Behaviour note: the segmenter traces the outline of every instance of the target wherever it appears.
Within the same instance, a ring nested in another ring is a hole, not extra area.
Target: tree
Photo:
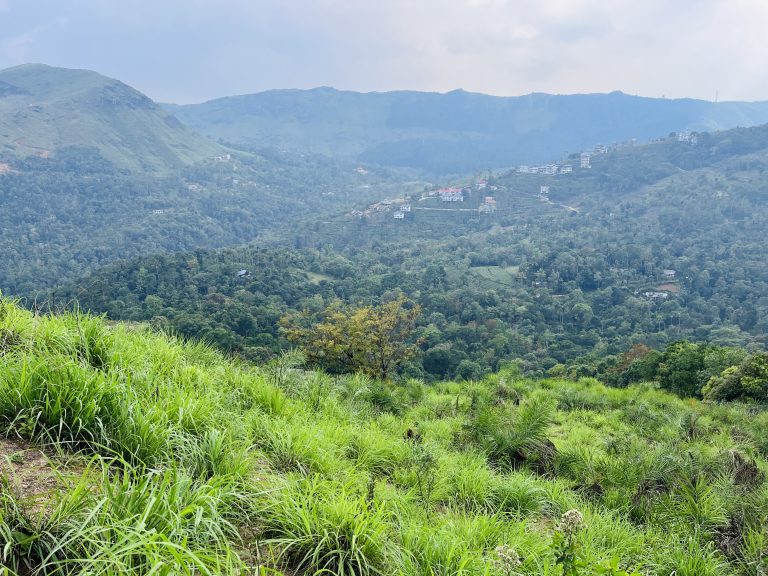
[[[700,374],[704,367],[704,348],[697,344],[684,341],[678,341],[669,345],[663,355],[662,362],[659,366],[657,374],[662,387],[683,397],[701,397],[702,384]]]
[[[408,341],[420,312],[420,307],[409,302],[402,296],[378,306],[351,307],[335,301],[320,314],[319,321],[315,321],[307,312],[285,317],[280,321],[284,335],[291,341],[299,343],[305,351],[309,362],[335,373],[362,372],[376,378],[385,379],[391,376],[402,363],[416,354],[419,349]]]
[[[768,402],[768,353],[758,353],[744,360],[738,365],[727,368],[718,376],[713,376],[703,388],[704,397],[709,400],[751,400],[763,403]]]

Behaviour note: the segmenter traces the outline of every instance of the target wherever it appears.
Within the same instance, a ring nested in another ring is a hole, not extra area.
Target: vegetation
[[[145,257],[113,265],[56,293],[58,307],[73,299],[87,309],[118,319],[153,321],[189,337],[200,338],[247,358],[266,360],[292,345],[278,329],[278,319],[289,314],[316,316],[337,300],[349,307],[377,306],[402,294],[422,308],[410,343],[418,345],[422,353],[403,363],[400,373],[423,379],[472,378],[498,370],[505,361],[519,361],[525,373],[536,376],[562,373],[607,378],[635,345],[660,351],[678,341],[755,353],[765,348],[768,282],[761,243],[768,207],[761,181],[768,167],[768,130],[764,127],[701,135],[696,146],[673,140],[619,149],[593,157],[592,168],[553,177],[512,172],[493,176],[486,184],[497,190],[480,189],[474,180],[467,184],[463,211],[422,210],[444,206],[437,198],[412,199],[413,211],[402,221],[394,220],[390,211],[360,217],[338,216],[287,232],[280,248],[254,245],[219,251]],[[682,395],[699,395],[709,378],[742,359],[693,356],[692,360],[711,363],[706,378],[664,384]],[[487,193],[495,194],[499,208],[493,215],[471,211]],[[547,202],[538,198],[541,184],[551,186]],[[657,378],[653,363],[644,368],[647,379]],[[37,302],[53,299],[51,292],[37,297]]]
[[[28,156],[47,157],[62,148],[93,147],[111,164],[119,169],[140,172],[167,172],[222,154],[222,147],[191,131],[146,96],[122,83],[87,70],[71,70],[36,64],[27,64],[0,71],[0,150],[18,159]]]
[[[597,142],[607,144],[632,138],[642,142],[679,130],[720,130],[768,122],[768,106],[764,103],[714,103],[702,101],[641,98],[621,93],[578,95],[533,94],[517,97],[496,97],[457,90],[445,94],[410,92],[397,92],[364,94],[319,87],[312,90],[272,90],[256,94],[222,98],[199,104],[168,106],[169,110],[188,126],[215,139],[255,150],[266,148],[284,149],[379,165],[410,167],[442,175],[501,168],[521,163],[538,163],[552,160],[553,151],[591,149]]]
[[[421,309],[412,303],[406,309],[407,301],[401,297],[376,307],[369,306],[345,310],[340,303],[333,304],[323,311],[319,322],[313,323],[306,313],[298,317],[286,317],[282,320],[288,340],[300,343],[312,363],[328,371],[338,373],[361,372],[373,377],[385,380],[394,374],[401,363],[416,354],[417,347],[407,344]]]
[[[0,445],[2,563],[6,574],[226,574],[257,573],[535,575],[640,573],[646,575],[758,575],[768,568],[768,509],[766,413],[740,405],[683,401],[646,383],[611,389],[592,379],[530,381],[511,366],[477,381],[462,384],[376,381],[362,374],[334,376],[300,369],[301,357],[285,356],[261,367],[230,360],[202,344],[180,341],[135,325],[112,324],[77,312],[56,316],[35,315],[4,299],[0,309]],[[48,460],[36,460],[37,446],[49,452]]]

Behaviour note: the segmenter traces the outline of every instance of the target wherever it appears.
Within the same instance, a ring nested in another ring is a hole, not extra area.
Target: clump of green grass
[[[51,496],[45,509],[38,509],[6,494],[0,507],[0,533],[4,534],[5,545],[0,551],[4,565],[18,574],[83,574],[106,575],[136,573],[238,574],[244,567],[234,550],[238,535],[234,521],[244,513],[243,504],[250,501],[251,495],[241,492],[224,477],[209,481],[199,481],[176,467],[156,472],[133,468],[126,462],[120,463],[118,473],[107,461],[95,460],[66,492]]]
[[[278,559],[300,572],[351,575],[393,574],[401,562],[398,548],[390,537],[393,527],[391,514],[384,506],[360,493],[352,485],[321,480],[316,476],[306,478],[292,479],[270,491],[259,505],[259,520],[262,527],[263,542],[272,547]]]

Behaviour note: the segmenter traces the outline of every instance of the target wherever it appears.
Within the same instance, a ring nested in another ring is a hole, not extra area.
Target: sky
[[[94,70],[123,81],[161,102],[192,103],[229,95],[251,93],[276,88],[306,88],[326,86],[359,91],[418,90],[443,92],[458,89],[504,96],[541,92],[562,94],[615,91],[654,97],[735,100],[768,100],[768,0],[0,0],[0,69],[28,62]]]

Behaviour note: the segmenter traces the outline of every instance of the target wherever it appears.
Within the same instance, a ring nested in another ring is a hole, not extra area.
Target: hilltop
[[[47,157],[62,149],[84,147],[96,151],[117,168],[143,172],[175,169],[222,154],[219,146],[187,129],[174,117],[146,96],[121,82],[90,71],[59,68],[38,64],[27,64],[0,71],[0,154],[16,157],[34,156]]]
[[[607,94],[557,95],[536,93],[517,97],[496,97],[459,90],[443,94],[415,92],[358,93],[327,88],[308,90],[273,90],[255,94],[222,98],[199,104],[166,106],[187,125],[211,137],[253,149],[274,148],[317,153],[372,164],[406,166],[441,174],[458,173],[552,160],[562,153],[634,138],[641,143],[677,130],[713,131],[768,122],[768,102],[711,102],[688,99],[643,98],[616,92]]]

